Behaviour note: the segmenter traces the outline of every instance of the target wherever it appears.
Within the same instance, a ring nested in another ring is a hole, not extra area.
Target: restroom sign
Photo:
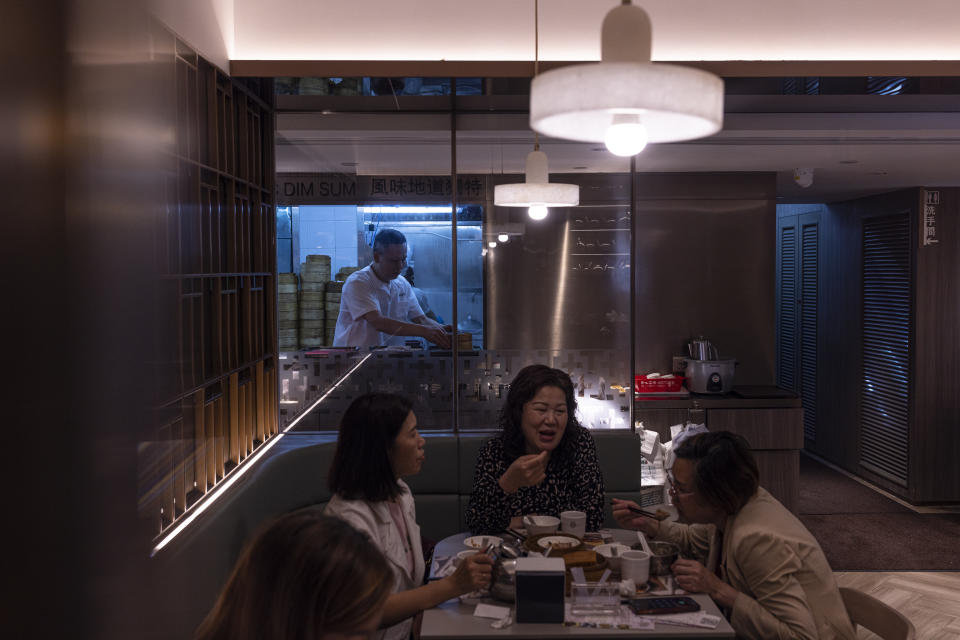
[[[924,204],[922,220],[921,238],[922,246],[926,246],[939,243],[936,232],[936,219],[937,213],[940,203],[940,192],[936,191],[924,190]]]

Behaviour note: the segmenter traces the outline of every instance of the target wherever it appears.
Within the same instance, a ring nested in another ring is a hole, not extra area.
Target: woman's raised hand
[[[544,480],[549,455],[549,451],[542,451],[537,454],[530,454],[518,457],[508,468],[499,480],[500,487],[507,493],[514,493],[522,487],[535,486]]]
[[[492,560],[487,554],[478,551],[478,553],[468,556],[460,561],[454,572],[450,577],[456,586],[458,595],[489,588],[491,579],[492,567]]]

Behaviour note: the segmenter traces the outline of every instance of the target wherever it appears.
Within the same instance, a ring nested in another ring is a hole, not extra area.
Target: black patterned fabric
[[[515,494],[507,495],[497,482],[513,461],[504,459],[502,435],[494,436],[485,443],[478,455],[475,470],[472,492],[465,521],[471,532],[478,534],[495,534],[505,531],[512,516],[538,514],[558,517],[563,510],[578,510],[587,513],[587,531],[597,531],[604,521],[604,492],[603,479],[593,439],[586,429],[581,428],[577,430],[572,463],[564,467],[552,456],[546,470],[546,478],[537,486],[520,488]]]

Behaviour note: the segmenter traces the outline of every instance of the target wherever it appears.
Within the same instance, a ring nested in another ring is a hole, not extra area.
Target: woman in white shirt
[[[400,478],[418,473],[424,461],[424,440],[417,431],[417,423],[410,400],[394,394],[372,393],[358,397],[345,412],[340,425],[337,447],[328,477],[329,488],[334,495],[324,513],[341,518],[369,536],[391,564],[395,577],[393,593],[388,597],[377,639],[408,640],[416,614],[462,594],[490,586],[491,559],[481,552],[460,562],[453,575],[423,585],[424,563],[419,527],[416,523],[414,500],[408,485]]]

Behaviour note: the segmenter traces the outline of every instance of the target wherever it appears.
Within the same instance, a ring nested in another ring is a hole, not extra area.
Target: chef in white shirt
[[[451,337],[445,327],[426,316],[419,304],[410,284],[400,275],[406,267],[407,245],[405,235],[394,229],[382,229],[375,237],[373,247],[373,262],[349,276],[343,286],[333,346],[362,346],[403,345],[405,336],[421,337],[444,348],[449,348]]]

